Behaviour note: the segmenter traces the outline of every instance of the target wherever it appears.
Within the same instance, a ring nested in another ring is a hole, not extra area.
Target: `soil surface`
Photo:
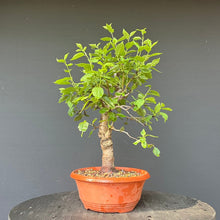
[[[133,177],[139,176],[143,175],[139,173],[134,171],[126,171],[122,169],[117,169],[116,171],[108,173],[104,173],[100,171],[91,169],[87,169],[85,170],[81,170],[75,171],[75,173],[80,175],[93,177],[101,177],[108,178],[112,177],[114,178],[129,177]]]

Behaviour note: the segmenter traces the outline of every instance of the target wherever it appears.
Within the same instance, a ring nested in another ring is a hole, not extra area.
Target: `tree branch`
[[[132,136],[126,131],[118,129],[114,128],[116,127],[111,127],[112,130],[126,134],[127,136],[131,138],[131,139],[138,140],[138,139]]]
[[[135,75],[133,75],[127,83],[124,90],[126,91],[129,85],[133,80],[138,73],[138,71],[136,71]]]
[[[134,116],[129,112],[127,106],[126,107],[122,106],[117,106],[126,112],[130,117],[139,123],[143,126],[145,126],[145,124],[140,121]],[[129,109],[132,107],[128,106],[129,107],[131,107]]]

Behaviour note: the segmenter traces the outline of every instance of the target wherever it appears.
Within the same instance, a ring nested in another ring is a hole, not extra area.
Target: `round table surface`
[[[165,193],[153,191],[143,191],[141,199],[137,206],[132,212],[119,214],[120,213],[100,213],[84,209],[77,192],[65,192],[42,196],[24,202],[14,207],[9,213],[8,220],[76,220],[80,219],[85,220],[116,220],[126,219],[162,220],[216,220],[216,211],[209,205],[201,201],[190,197],[174,194]]]

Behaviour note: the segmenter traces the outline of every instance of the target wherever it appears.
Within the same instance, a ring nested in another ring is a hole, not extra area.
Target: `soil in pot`
[[[112,177],[114,178],[118,178],[133,177],[140,176],[142,175],[138,172],[134,171],[129,171],[122,169],[117,169],[113,172],[104,173],[98,170],[90,169],[86,169],[84,170],[79,170],[75,171],[76,174],[85,176],[90,177],[99,177],[108,178]]]

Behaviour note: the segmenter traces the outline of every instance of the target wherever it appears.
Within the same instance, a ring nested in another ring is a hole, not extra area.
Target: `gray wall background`
[[[95,135],[89,139],[81,139],[76,125],[67,115],[67,109],[65,105],[57,104],[59,93],[57,87],[51,83],[63,75],[62,65],[56,63],[55,58],[75,49],[74,43],[79,42],[84,44],[93,43],[107,33],[101,27],[107,23],[112,23],[117,31],[124,28],[128,31],[138,28],[148,27],[149,37],[154,41],[159,40],[158,50],[164,53],[159,67],[163,74],[154,74],[153,87],[162,94],[162,100],[174,109],[166,124],[160,123],[153,130],[161,137],[154,142],[161,149],[161,159],[155,158],[151,152],[133,146],[128,138],[123,135],[113,134],[114,141],[116,164],[122,166],[138,167],[148,170],[152,177],[145,185],[145,189],[183,194],[197,198],[210,204],[218,211],[220,206],[219,184],[220,180],[220,85],[220,46],[219,42],[220,36],[219,24],[220,20],[220,1],[193,0],[189,1],[160,0],[156,1],[128,0],[124,1],[78,0],[48,1],[0,1],[0,153],[0,219],[5,219],[10,209],[17,204],[25,200],[42,195],[58,192],[76,190],[76,186],[69,177],[71,170],[81,167],[100,165],[100,157],[99,140]],[[140,126],[130,126],[131,133],[136,131]],[[76,71],[74,77],[79,78],[80,73]]]

